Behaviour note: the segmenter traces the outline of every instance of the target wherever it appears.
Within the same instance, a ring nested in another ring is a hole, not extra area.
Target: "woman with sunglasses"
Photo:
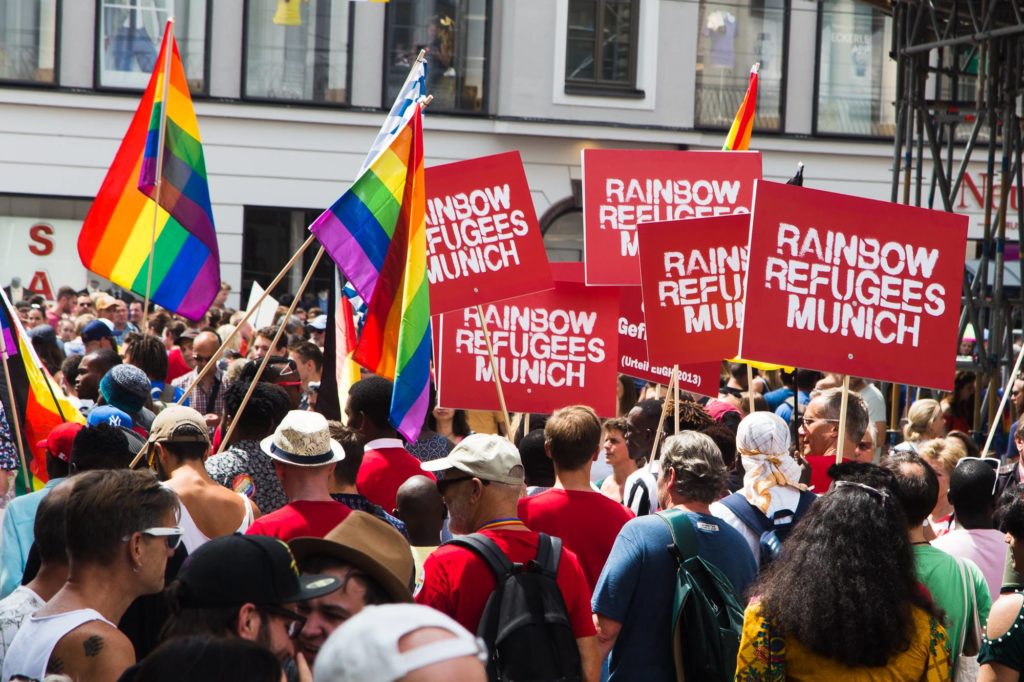
[[[1021,673],[1024,669],[1024,617],[1024,596],[1019,590],[1000,596],[992,607],[982,639],[978,660],[980,666],[978,682],[1015,682],[1021,678]],[[1017,497],[1001,510],[1001,522],[1014,570],[1024,574],[1024,499]]]
[[[134,647],[116,625],[130,605],[140,596],[162,591],[166,564],[181,538],[177,522],[178,499],[174,493],[161,485],[151,472],[120,470],[89,471],[76,476],[66,504],[66,541],[69,564],[67,582],[44,607],[25,620],[6,653],[3,666],[2,680],[18,675],[37,680],[51,673],[62,673],[74,679],[101,682],[117,680],[123,671],[135,663]]]
[[[780,557],[773,561],[753,590],[754,597],[745,613],[736,677],[738,681],[828,680],[858,681],[877,680],[947,682],[950,672],[946,634],[933,604],[917,581],[903,514],[890,488],[892,475],[866,463],[858,477],[869,484],[840,479],[815,504],[791,534]]]

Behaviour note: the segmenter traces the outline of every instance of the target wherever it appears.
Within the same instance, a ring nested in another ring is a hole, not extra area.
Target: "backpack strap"
[[[775,524],[757,509],[741,494],[736,492],[719,501],[731,511],[752,531],[758,536],[772,529]]]
[[[698,541],[696,532],[688,516],[683,511],[676,509],[671,509],[656,513],[668,526],[681,561],[685,561],[698,555]]]
[[[625,506],[632,509],[635,498],[636,500],[638,489],[640,492],[640,503],[637,509],[637,516],[641,516],[649,514],[651,510],[650,500],[650,496],[646,485],[638,479],[637,481],[629,492],[628,500]]]
[[[562,552],[562,542],[560,538],[551,536],[544,533],[539,533],[538,548],[535,562],[540,571],[547,574],[553,579],[557,579],[557,574]]]
[[[514,572],[514,566],[496,543],[486,536],[480,533],[474,533],[469,535],[453,537],[448,543],[464,547],[474,552],[484,560],[495,577],[499,586],[505,578]]]
[[[818,495],[810,491],[801,491],[798,504],[795,513],[795,520],[801,518],[815,501],[817,499]]]

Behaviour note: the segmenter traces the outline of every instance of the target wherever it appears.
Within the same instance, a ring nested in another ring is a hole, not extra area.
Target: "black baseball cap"
[[[181,587],[178,592],[179,606],[183,608],[212,608],[238,606],[246,603],[276,605],[316,598],[337,590],[342,584],[338,578],[327,575],[300,575],[294,558],[287,544],[273,537],[235,534],[216,538],[202,545],[186,559],[177,577]]]

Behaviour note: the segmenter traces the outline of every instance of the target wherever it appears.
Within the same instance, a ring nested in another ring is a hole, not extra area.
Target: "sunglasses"
[[[833,491],[843,488],[854,488],[863,490],[880,501],[886,500],[889,495],[887,491],[878,489],[858,482],[843,480],[838,480],[833,482]]]
[[[175,550],[181,544],[183,537],[183,529],[180,527],[154,527],[138,531],[143,535],[151,537],[159,537],[163,538],[168,549]],[[130,536],[125,536],[121,541],[126,542],[130,540]]]
[[[964,461],[979,461],[983,462],[991,467],[995,474],[995,478],[990,496],[994,496],[998,485],[999,476],[1000,460],[995,457],[984,457],[966,456],[958,460],[954,468],[959,467]]]
[[[461,477],[437,479],[436,486],[439,494],[443,497],[448,489],[453,485],[460,482],[473,480],[476,477],[468,476]],[[490,480],[478,479],[485,486],[490,484]]]
[[[274,605],[263,605],[258,607],[258,609],[270,615],[276,616],[287,621],[286,630],[288,637],[294,639],[302,630],[307,620],[305,616],[285,608]]]
[[[821,422],[838,423],[839,419],[831,419],[815,417],[805,417],[800,418],[801,423],[803,424],[804,428],[809,429],[813,424],[817,422]]]

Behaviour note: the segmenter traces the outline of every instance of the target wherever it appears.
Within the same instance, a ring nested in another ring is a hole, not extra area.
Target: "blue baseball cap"
[[[100,405],[91,410],[88,415],[87,421],[88,427],[93,427],[103,424],[115,427],[123,427],[127,429],[133,429],[133,420],[127,413],[120,409],[111,405]]]

